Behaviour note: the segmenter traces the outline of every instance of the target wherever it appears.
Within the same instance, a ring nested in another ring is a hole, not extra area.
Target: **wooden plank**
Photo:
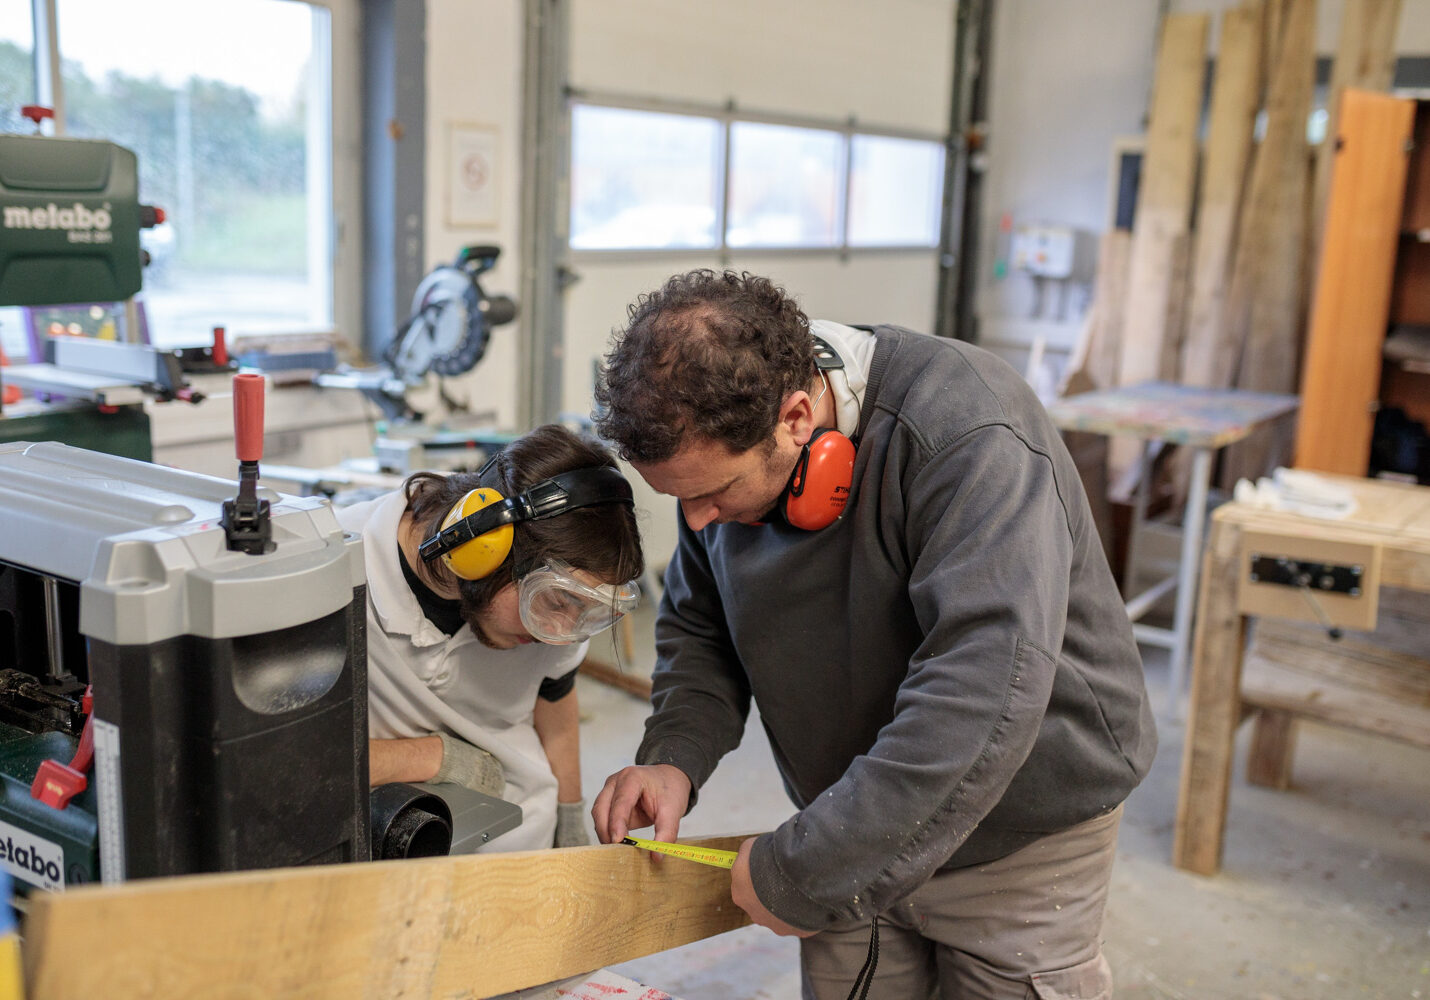
[[[1302,670],[1260,656],[1256,644],[1246,657],[1242,685],[1242,700],[1250,705],[1390,738],[1423,748],[1430,748],[1430,706],[1405,703],[1350,682],[1342,682],[1323,676],[1308,677]]]
[[[1201,575],[1193,652],[1191,687],[1173,847],[1173,863],[1180,868],[1210,876],[1220,870],[1236,728],[1241,720],[1239,692],[1246,622],[1236,607],[1236,584],[1240,563],[1240,527],[1217,512],[1212,518]]]
[[[1263,63],[1267,67],[1274,65],[1282,40],[1288,6],[1295,0],[1267,0]]]
[[[1158,51],[1146,149],[1134,223],[1129,284],[1118,384],[1125,385],[1161,377],[1176,241],[1189,232],[1197,157],[1197,142],[1202,103],[1209,15],[1204,14],[1169,14],[1164,18]]]
[[[588,657],[580,665],[581,673],[594,679],[631,694],[643,700],[649,701],[652,691],[652,681],[650,677],[629,672],[608,664]]]
[[[1131,232],[1113,228],[1101,238],[1093,297],[1076,349],[1069,361],[1068,372],[1059,388],[1059,397],[1071,396],[1116,385],[1130,260]],[[1115,531],[1109,498],[1108,465],[1109,442],[1105,435],[1067,430],[1062,436],[1078,470],[1104,552],[1111,564],[1115,545]]]
[[[1183,232],[1173,239],[1168,276],[1168,288],[1163,347],[1158,375],[1160,381],[1177,383],[1184,335],[1187,323],[1192,261],[1192,234]]]
[[[743,926],[749,919],[730,899],[730,872],[617,845],[157,879],[33,896],[23,935],[28,995],[52,999],[259,997],[269,999],[486,997],[590,971]],[[703,845],[734,849],[741,836],[698,841]]]
[[[1379,630],[1364,638],[1350,633],[1335,641],[1323,630],[1309,625],[1263,619],[1258,622],[1250,651],[1264,663],[1296,671],[1312,681],[1361,689],[1407,707],[1430,710],[1430,658],[1393,648],[1380,641]],[[1430,652],[1421,631],[1420,653]]]
[[[1271,67],[1265,136],[1255,154],[1247,203],[1243,211],[1227,305],[1228,336],[1243,346],[1235,385],[1249,390],[1293,393],[1297,387],[1304,314],[1303,300],[1309,182],[1309,152],[1305,133],[1314,80],[1314,0],[1291,0],[1285,8],[1278,56]],[[1224,481],[1257,477],[1290,459],[1290,432],[1275,427],[1259,430],[1242,443],[1228,449],[1223,462]]]
[[[1102,236],[1099,245],[1097,269],[1092,298],[1084,326],[1068,365],[1068,374],[1059,394],[1063,396],[1117,385],[1121,341],[1130,264],[1131,235],[1128,231],[1115,229]]]
[[[1392,82],[1396,52],[1395,38],[1403,0],[1345,0],[1327,96],[1327,136],[1316,151],[1313,213],[1314,257],[1319,258],[1320,239],[1324,228],[1333,162],[1336,155],[1336,137],[1339,133],[1341,99],[1347,88],[1379,92],[1388,91]]]
[[[1225,337],[1223,316],[1236,230],[1252,147],[1255,121],[1260,104],[1265,6],[1260,3],[1230,9],[1223,13],[1200,183],[1192,257],[1188,323],[1182,355],[1180,382],[1195,386],[1225,388],[1231,387],[1235,355]]]
[[[1291,769],[1296,733],[1296,718],[1291,713],[1265,709],[1256,713],[1253,722],[1252,739],[1247,761],[1247,779],[1250,784],[1282,790],[1289,789],[1291,781]]]
[[[1380,390],[1382,347],[1390,310],[1404,186],[1408,163],[1406,146],[1412,131],[1414,102],[1352,89],[1344,94],[1336,155],[1301,389],[1303,402],[1296,438],[1296,467],[1361,476],[1367,472],[1375,405]]]

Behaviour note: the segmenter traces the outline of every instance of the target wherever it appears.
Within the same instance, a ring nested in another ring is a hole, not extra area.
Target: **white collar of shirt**
[[[415,646],[435,645],[459,638],[474,638],[466,625],[450,638],[426,617],[401,570],[398,556],[397,535],[402,516],[406,509],[405,491],[399,490],[374,502],[377,506],[363,531],[363,546],[372,550],[383,567],[382,573],[368,573],[369,596],[377,617],[384,630],[390,633],[409,635]]]
[[[830,390],[835,402],[838,431],[848,437],[853,437],[858,429],[864,393],[876,343],[874,333],[826,320],[810,320],[810,332],[826,341],[842,361],[845,368],[826,371]]]

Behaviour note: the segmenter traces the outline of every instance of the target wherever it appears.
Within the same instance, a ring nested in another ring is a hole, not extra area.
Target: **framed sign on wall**
[[[499,134],[494,126],[455,122],[450,122],[448,129],[447,223],[454,227],[495,227],[498,222],[498,178],[497,173]]]

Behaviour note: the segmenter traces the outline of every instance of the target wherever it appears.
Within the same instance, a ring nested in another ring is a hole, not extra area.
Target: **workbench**
[[[1175,866],[1210,876],[1220,869],[1236,731],[1247,714],[1260,713],[1252,754],[1254,782],[1284,787],[1291,746],[1289,726],[1302,717],[1368,731],[1430,748],[1430,660],[1390,650],[1380,650],[1359,638],[1331,639],[1330,629],[1373,630],[1383,588],[1430,594],[1430,488],[1324,474],[1324,482],[1350,491],[1356,506],[1344,519],[1332,520],[1233,502],[1218,508],[1212,516],[1202,574],[1173,853]],[[1256,570],[1279,561],[1323,568],[1306,574],[1309,586],[1279,585]],[[1329,589],[1334,575],[1354,574],[1354,583],[1337,592]],[[1256,618],[1256,642],[1247,650],[1248,620]],[[1309,622],[1314,628],[1287,626],[1288,619]],[[1412,592],[1420,613],[1426,607]]]
[[[1184,681],[1213,458],[1217,451],[1245,438],[1258,428],[1295,412],[1298,397],[1227,389],[1206,389],[1159,382],[1150,382],[1066,397],[1047,406],[1051,419],[1061,430],[1136,437],[1143,441],[1124,575],[1124,592],[1133,587],[1138,535],[1146,524],[1153,459],[1164,442],[1187,448],[1192,456],[1191,474],[1182,522],[1182,534],[1176,574],[1126,598],[1126,607],[1137,641],[1169,649],[1171,655],[1167,709],[1175,715]],[[1137,622],[1163,597],[1175,589],[1176,597],[1173,625],[1170,630]]]

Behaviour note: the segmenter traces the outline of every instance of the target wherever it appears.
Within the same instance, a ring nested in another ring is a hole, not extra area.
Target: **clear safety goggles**
[[[518,583],[520,616],[523,624],[533,637],[545,643],[566,644],[582,641],[612,626],[621,618],[635,609],[639,601],[639,586],[633,581],[618,585],[589,583],[577,577],[573,567],[558,559],[549,559],[523,576]]]

